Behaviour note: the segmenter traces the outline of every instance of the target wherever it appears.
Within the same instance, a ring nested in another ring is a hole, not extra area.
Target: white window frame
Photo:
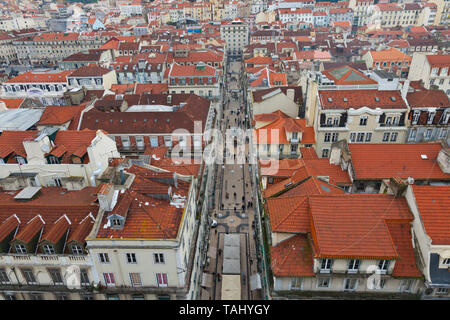
[[[168,278],[167,273],[156,273],[156,278],[158,287],[167,287],[168,285]],[[165,277],[165,283],[164,280],[164,275]],[[161,278],[162,282],[159,281]]]
[[[355,278],[345,278],[343,282],[343,291],[356,291],[357,287],[358,287],[359,279]],[[354,281],[354,286],[353,284],[352,288],[346,288],[347,284],[352,281]]]
[[[379,260],[377,265],[380,274],[386,274],[389,268],[390,264],[390,260]]]
[[[357,273],[360,267],[361,261],[360,259],[351,259],[349,260],[348,269],[348,273]]]
[[[25,246],[21,244],[17,244],[16,243],[15,248],[16,253],[21,254],[26,254],[27,252],[27,250]]]
[[[153,256],[154,264],[165,264],[165,257],[164,253],[154,253]]]
[[[104,274],[103,272],[103,277],[106,286],[115,286],[115,278],[114,273],[110,272],[105,272]]]
[[[71,246],[72,254],[77,255],[82,255],[84,251],[82,247],[78,245],[74,244],[72,245]]]
[[[137,260],[136,255],[135,253],[126,253],[125,256],[126,260],[128,264],[137,264]]]
[[[450,291],[450,289],[449,288],[445,288],[439,287],[441,288],[436,288],[436,295],[448,295]]]
[[[413,287],[414,282],[413,281],[412,279],[405,279],[401,281],[399,289],[399,292],[411,292]]]
[[[43,248],[44,254],[48,255],[52,255],[55,254],[55,249],[53,245],[51,244],[45,244],[47,245],[43,245]]]
[[[330,288],[331,284],[331,279],[332,281],[331,277],[318,277],[317,280],[316,288]],[[321,285],[324,283],[321,281],[328,281],[328,285],[326,286]]]
[[[130,283],[132,287],[142,287],[142,279],[140,273],[129,273]],[[134,282],[133,277],[136,276],[136,279],[134,280],[138,280],[138,282]]]
[[[332,268],[333,263],[333,259],[328,258],[324,258],[320,260],[320,273],[330,273]]]
[[[110,262],[109,256],[108,253],[98,253],[98,256],[100,263],[107,264],[111,263]]]

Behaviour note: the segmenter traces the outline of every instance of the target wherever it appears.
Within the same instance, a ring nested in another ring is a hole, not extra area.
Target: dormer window
[[[43,248],[44,254],[50,255],[55,254],[55,250],[53,245],[49,244],[51,245],[43,245]]]
[[[115,227],[121,227],[121,220],[119,219],[113,219],[111,220],[112,222],[112,226]]]
[[[413,117],[412,121],[414,124],[417,123],[420,113],[420,111],[416,111],[413,113]]]
[[[54,156],[50,156],[47,158],[48,164],[60,164],[60,159],[58,157]]]
[[[21,244],[17,244],[16,243],[15,248],[16,253],[21,254],[26,254],[27,252],[27,250],[25,246]]]
[[[427,123],[428,124],[432,124],[435,114],[435,112],[430,112],[428,116]]]
[[[79,245],[73,245],[71,246],[72,254],[77,255],[82,255],[83,253],[83,248]]]
[[[20,156],[18,156],[16,157],[17,163],[20,163],[18,164],[23,165],[27,163],[26,159]]]

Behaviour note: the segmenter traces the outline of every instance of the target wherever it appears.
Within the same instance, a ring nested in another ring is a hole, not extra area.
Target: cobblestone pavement
[[[202,299],[209,300],[221,300],[221,276],[223,259],[222,254],[224,246],[223,241],[225,233],[236,233],[241,235],[241,300],[261,299],[257,291],[250,291],[250,276],[257,273],[257,262],[253,223],[255,213],[254,206],[255,200],[251,194],[255,194],[248,163],[237,163],[229,164],[225,160],[225,164],[217,164],[217,173],[215,203],[215,207],[211,214],[211,218],[217,221],[217,227],[210,229],[210,239],[208,255],[210,259],[207,271],[213,275],[213,282],[211,287],[202,288]],[[221,123],[221,129],[223,133],[228,129],[234,127],[245,129],[244,124],[245,114],[242,78],[240,79],[242,62],[230,62],[225,87],[226,91],[223,108],[223,119]],[[231,90],[235,88],[240,88],[238,96],[234,97]],[[248,156],[249,146],[245,144],[245,155]]]

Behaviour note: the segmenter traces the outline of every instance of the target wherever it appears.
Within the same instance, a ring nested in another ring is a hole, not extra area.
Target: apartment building
[[[293,22],[297,22],[299,21],[313,24],[313,12],[311,9],[307,8],[282,8],[284,9],[279,9],[278,12],[279,19],[284,25],[284,23]]]
[[[20,64],[47,65],[54,65],[71,55],[79,52],[83,50],[96,49],[102,45],[104,41],[102,38],[97,35],[90,36],[85,34],[75,33],[43,33],[39,35],[20,37],[12,42],[16,49],[18,59]]]
[[[406,54],[395,48],[390,48],[386,50],[376,51],[369,51],[363,55],[363,59],[366,63],[368,70],[383,70],[394,73],[398,76],[405,79],[408,75],[412,61],[412,58]]]
[[[398,89],[398,78],[395,82],[394,76],[386,76],[381,72],[374,72],[375,77],[370,78],[358,71],[347,66],[342,66],[326,70],[311,76],[308,81],[306,89],[308,93],[305,111],[308,124],[313,125],[315,129],[316,143],[315,147],[319,156],[324,157],[329,157],[332,143],[344,139],[351,143],[359,142],[370,143],[379,143],[384,142],[397,143],[405,141],[407,129],[405,120],[408,109],[407,105]]]
[[[93,262],[86,250],[85,238],[94,226],[99,212],[99,205],[94,202],[98,199],[96,195],[100,187],[87,187],[81,190],[71,191],[57,187],[28,187],[18,191],[1,191],[0,196],[0,297],[6,300],[92,300],[92,294],[86,289],[92,287],[93,282],[97,282],[97,275],[93,268]]]
[[[422,142],[441,139],[450,143],[449,139],[450,139],[449,131],[450,127],[450,102],[448,96],[441,90],[413,89],[413,92],[408,92],[406,99],[410,108],[408,119],[409,121],[407,138],[405,142]]]
[[[450,80],[448,76],[448,72],[450,65],[450,55],[440,54],[414,53],[412,59],[410,71],[408,77],[409,80],[414,81],[422,81],[423,85],[426,89],[438,89],[444,91],[449,97],[450,93]]]
[[[334,194],[330,186],[327,193],[316,195],[281,196],[267,200],[267,214],[270,220],[271,256],[271,267],[273,275],[273,291],[275,296],[295,295],[295,292],[313,292],[317,296],[340,292],[339,296],[352,297],[373,297],[385,294],[403,296],[417,296],[423,288],[423,276],[415,261],[410,224],[414,219],[404,198],[396,198],[391,195],[350,195]],[[380,225],[380,216],[385,222]]]
[[[169,86],[169,92],[175,94],[195,94],[201,97],[205,97],[209,99],[217,99],[220,95],[221,81],[221,74],[220,70],[201,62],[200,62],[195,65],[186,65],[182,66],[177,63],[173,63],[168,70],[167,79]]]
[[[373,0],[350,0],[349,2],[349,6],[353,11],[353,20],[352,25],[356,26],[360,26],[369,25],[373,10],[373,6],[376,2]]]
[[[15,38],[12,36],[6,33],[0,33],[0,63],[12,63],[17,62],[17,56],[16,51],[12,43]]]
[[[117,84],[117,80],[116,71],[105,68],[95,65],[89,65],[87,66],[83,66],[72,72],[67,76],[68,84],[68,89],[76,89],[82,87],[84,87],[89,90],[109,90],[113,84]]]
[[[87,128],[92,130],[99,127],[107,131],[110,137],[115,140],[119,151],[126,154],[142,154],[149,147],[167,146],[171,151],[175,145],[179,143],[180,147],[187,148],[191,153],[202,149],[203,134],[212,127],[212,120],[214,116],[214,108],[210,108],[211,104],[210,100],[193,94],[126,94],[124,95],[111,95],[111,105],[118,100],[123,100],[127,102],[128,108],[123,112],[108,112],[109,108],[102,111],[95,108],[84,113],[80,121],[80,130]]]
[[[108,159],[119,156],[115,142],[100,130],[85,130],[81,131],[71,130],[60,131],[56,128],[47,127],[40,131],[35,130],[19,131],[3,131],[0,137],[0,143],[3,151],[0,155],[0,185],[5,190],[17,190],[25,187],[48,186],[54,186],[63,187],[70,190],[77,190],[89,186],[96,186],[96,180],[108,166]]]
[[[111,184],[107,184],[100,200],[100,206],[106,209],[100,223],[86,239],[87,247],[92,258],[92,262],[99,276],[99,285],[100,291],[106,300],[133,299],[137,300],[158,299],[162,300],[177,299],[196,299],[199,286],[195,285],[202,278],[198,268],[198,252],[196,252],[196,238],[198,226],[196,215],[196,180],[191,177],[165,171],[132,166],[127,172],[135,176],[128,189],[116,188]]]
[[[64,92],[67,90],[68,84],[67,78],[73,71],[65,70],[67,71],[49,70],[40,72],[36,71],[28,71],[6,81],[1,84],[2,90],[1,98],[25,98],[36,99],[45,106],[50,105],[64,105],[65,103],[63,96]]]
[[[405,196],[411,211],[414,216],[414,221],[412,225],[413,242],[418,254],[418,266],[424,275],[426,288],[422,297],[425,299],[448,299],[450,292],[450,278],[448,274],[450,263],[449,249],[450,249],[448,230],[450,218],[448,210],[446,210],[450,205],[448,195],[450,191],[450,186],[425,186],[409,185]]]
[[[249,26],[241,20],[235,18],[235,20],[228,22],[222,24],[220,28],[220,35],[221,39],[225,41],[226,45],[227,55],[233,56],[240,55],[243,51],[245,46],[249,44]]]
[[[255,116],[256,121],[268,123],[256,129],[253,134],[254,139],[254,143],[258,152],[259,159],[268,159],[273,158],[277,159],[290,158],[298,158],[301,154],[300,150],[304,147],[310,147],[315,144],[314,128],[306,126],[306,120],[297,118],[296,119],[290,118],[281,112],[269,114],[260,114]]]
[[[409,26],[413,26],[417,24],[421,13],[422,9],[420,5],[416,3],[405,3],[401,4],[393,3],[378,3],[373,6],[373,13],[370,22],[373,25],[381,27]]]
[[[433,142],[419,143],[399,143],[395,144],[389,143],[368,144],[364,143],[348,143],[344,140],[332,144],[330,163],[340,165],[343,171],[347,171],[353,183],[352,187],[349,191],[352,193],[381,193],[388,192],[392,185],[400,183],[404,184],[429,185],[448,185],[450,181],[450,175],[448,169],[449,153],[446,144]]]

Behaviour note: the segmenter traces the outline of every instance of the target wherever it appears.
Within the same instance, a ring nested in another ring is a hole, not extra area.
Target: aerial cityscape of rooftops
[[[339,1],[297,0],[0,0],[0,300],[288,300],[339,299],[450,300],[450,0],[361,0]]]

